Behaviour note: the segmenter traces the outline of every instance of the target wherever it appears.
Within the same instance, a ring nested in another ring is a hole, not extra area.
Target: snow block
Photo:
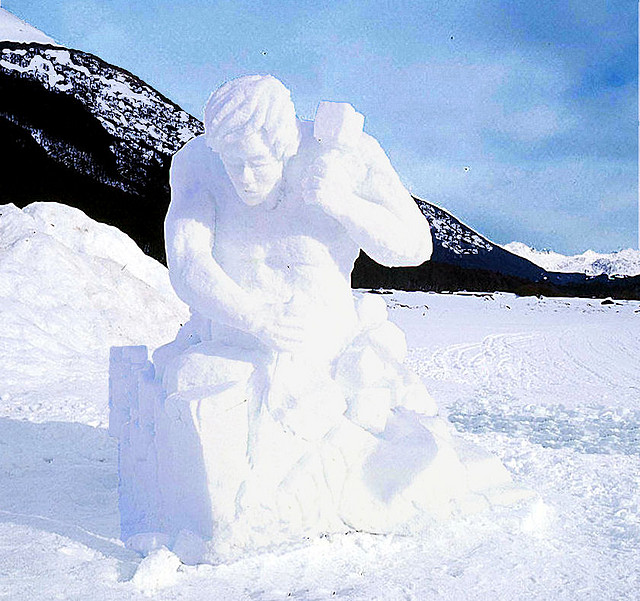
[[[364,116],[356,111],[352,105],[348,103],[344,103],[323,101],[318,106],[314,123],[314,136],[318,142],[328,146],[348,146],[358,139],[358,136],[362,133],[364,125]]]
[[[110,408],[109,433],[119,440],[119,506],[121,517],[121,535],[124,540],[137,533],[159,531],[156,493],[158,489],[155,438],[155,414],[157,410],[157,403],[161,401],[152,363],[148,359],[148,352],[145,346],[113,347],[110,354],[109,404]]]

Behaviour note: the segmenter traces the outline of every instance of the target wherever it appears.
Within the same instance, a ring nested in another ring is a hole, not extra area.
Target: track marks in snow
[[[523,438],[547,448],[571,448],[581,453],[604,454],[640,455],[640,410],[618,410],[602,407],[581,408],[579,411],[566,408],[562,405],[548,406],[512,406],[507,403],[499,403],[478,403],[475,409],[466,404],[456,404],[450,408],[449,419],[455,426],[458,431],[479,434],[499,432],[513,438]]]
[[[597,405],[602,404],[640,408],[640,339],[636,331],[622,329],[607,329],[599,323],[598,327],[580,326],[544,329],[538,331],[492,334],[483,338],[480,342],[447,346],[439,349],[417,348],[410,350],[408,362],[425,380],[446,381],[463,384],[470,389],[471,396],[499,399],[509,398],[521,404],[576,404]]]

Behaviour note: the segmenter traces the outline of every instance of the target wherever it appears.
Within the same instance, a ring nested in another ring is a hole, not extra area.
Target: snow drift
[[[133,344],[141,340],[156,346],[171,339],[188,316],[188,310],[174,294],[164,267],[144,254],[130,238],[113,227],[95,222],[77,209],[54,203],[33,203],[21,211],[12,204],[0,206],[0,330],[3,336],[0,357],[2,412],[6,415],[16,403],[28,412],[33,403],[48,405],[39,418],[90,422],[96,425],[106,422],[108,357],[110,347],[119,344]],[[72,394],[62,394],[63,402],[51,400],[62,390],[69,390],[69,381],[74,382]],[[100,406],[86,400],[95,398],[96,386],[104,391]]]

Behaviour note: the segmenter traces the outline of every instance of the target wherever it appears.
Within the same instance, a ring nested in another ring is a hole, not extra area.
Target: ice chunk
[[[152,552],[141,561],[133,577],[132,581],[136,588],[145,594],[152,595],[159,590],[175,584],[178,577],[178,569],[180,566],[180,561],[178,557],[166,548],[163,547]]]

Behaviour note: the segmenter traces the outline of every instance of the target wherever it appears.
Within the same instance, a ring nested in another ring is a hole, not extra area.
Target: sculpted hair
[[[253,75],[241,77],[226,83],[213,93],[207,103],[204,113],[205,137],[207,145],[216,152],[224,154],[225,148],[235,145],[239,139],[252,135],[258,135],[276,158],[290,157],[296,153],[299,143],[299,132],[294,108],[289,91],[281,82],[272,76]]]

